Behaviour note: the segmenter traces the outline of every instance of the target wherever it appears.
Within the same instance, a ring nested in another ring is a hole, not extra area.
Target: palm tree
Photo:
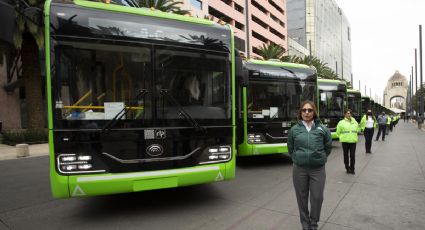
[[[280,60],[283,62],[298,63],[302,63],[302,59],[303,60],[301,57],[294,55],[290,55],[292,56],[283,56]]]
[[[39,53],[43,48],[44,41],[43,32],[40,20],[41,18],[44,0],[30,0],[28,4],[23,1],[16,1],[10,0],[10,4],[15,6],[16,16],[15,21],[16,25],[13,39],[15,47],[21,54],[22,70],[22,77],[24,81],[26,102],[28,121],[28,129],[37,131],[44,128],[44,117],[42,91],[42,81],[40,64],[39,59]]]
[[[265,60],[274,59],[280,59],[286,51],[282,46],[272,43],[270,45],[264,44],[260,47],[257,48],[258,50],[259,55]]]
[[[182,10],[178,5],[182,4],[184,2],[179,1],[167,0],[112,0],[111,3],[116,4],[139,8],[150,8],[158,10],[165,12],[171,12],[176,14],[185,15],[189,13],[190,12],[186,10]],[[97,1],[102,2],[105,0],[94,0]]]
[[[327,66],[327,64],[316,57],[312,56],[306,56],[303,58],[293,55],[295,56],[285,56],[280,59],[282,61],[295,63],[304,64],[310,66],[314,66],[317,72],[318,77],[326,79],[339,79],[337,75],[332,69]]]

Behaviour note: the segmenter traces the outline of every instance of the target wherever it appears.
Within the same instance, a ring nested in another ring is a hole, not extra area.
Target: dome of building
[[[406,77],[399,73],[398,69],[394,74],[394,75],[388,80],[392,82],[395,81],[407,81]]]

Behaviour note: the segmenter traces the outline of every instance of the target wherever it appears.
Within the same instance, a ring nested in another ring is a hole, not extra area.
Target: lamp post
[[[423,75],[422,68],[422,25],[419,25],[419,54],[420,78],[420,82],[421,96],[421,101],[420,106],[421,104],[420,113],[423,119],[424,113],[424,99],[423,88],[423,84],[422,73]]]
[[[413,106],[413,71],[411,75],[410,74],[410,78],[409,81],[410,79],[409,89],[410,93],[409,98],[409,109],[407,114],[405,114],[409,116],[407,118],[411,117],[412,116]]]

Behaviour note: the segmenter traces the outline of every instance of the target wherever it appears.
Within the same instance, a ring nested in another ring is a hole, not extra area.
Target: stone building
[[[400,71],[396,71],[390,79],[388,80],[387,85],[384,91],[384,106],[388,108],[395,108],[399,109],[406,110],[406,103],[408,88],[408,83],[407,78],[398,72]]]

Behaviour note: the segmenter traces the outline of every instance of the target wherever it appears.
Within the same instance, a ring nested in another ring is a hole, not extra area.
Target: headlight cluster
[[[329,123],[330,121],[330,119],[326,118],[324,119],[324,123]]]
[[[265,139],[263,135],[261,134],[248,134],[248,143],[252,144],[259,143],[265,143]]]
[[[57,156],[57,158],[58,168],[60,172],[65,173],[74,173],[95,172],[101,172],[106,170],[91,170],[93,167],[92,160],[92,156],[85,154],[61,154]]]
[[[282,127],[285,128],[291,127],[291,122],[289,121],[287,122],[282,122]]]
[[[218,146],[214,147],[210,147],[205,149],[203,153],[203,156],[200,162],[200,164],[216,163],[221,162],[229,161],[230,160],[232,155],[232,151],[231,146]]]

